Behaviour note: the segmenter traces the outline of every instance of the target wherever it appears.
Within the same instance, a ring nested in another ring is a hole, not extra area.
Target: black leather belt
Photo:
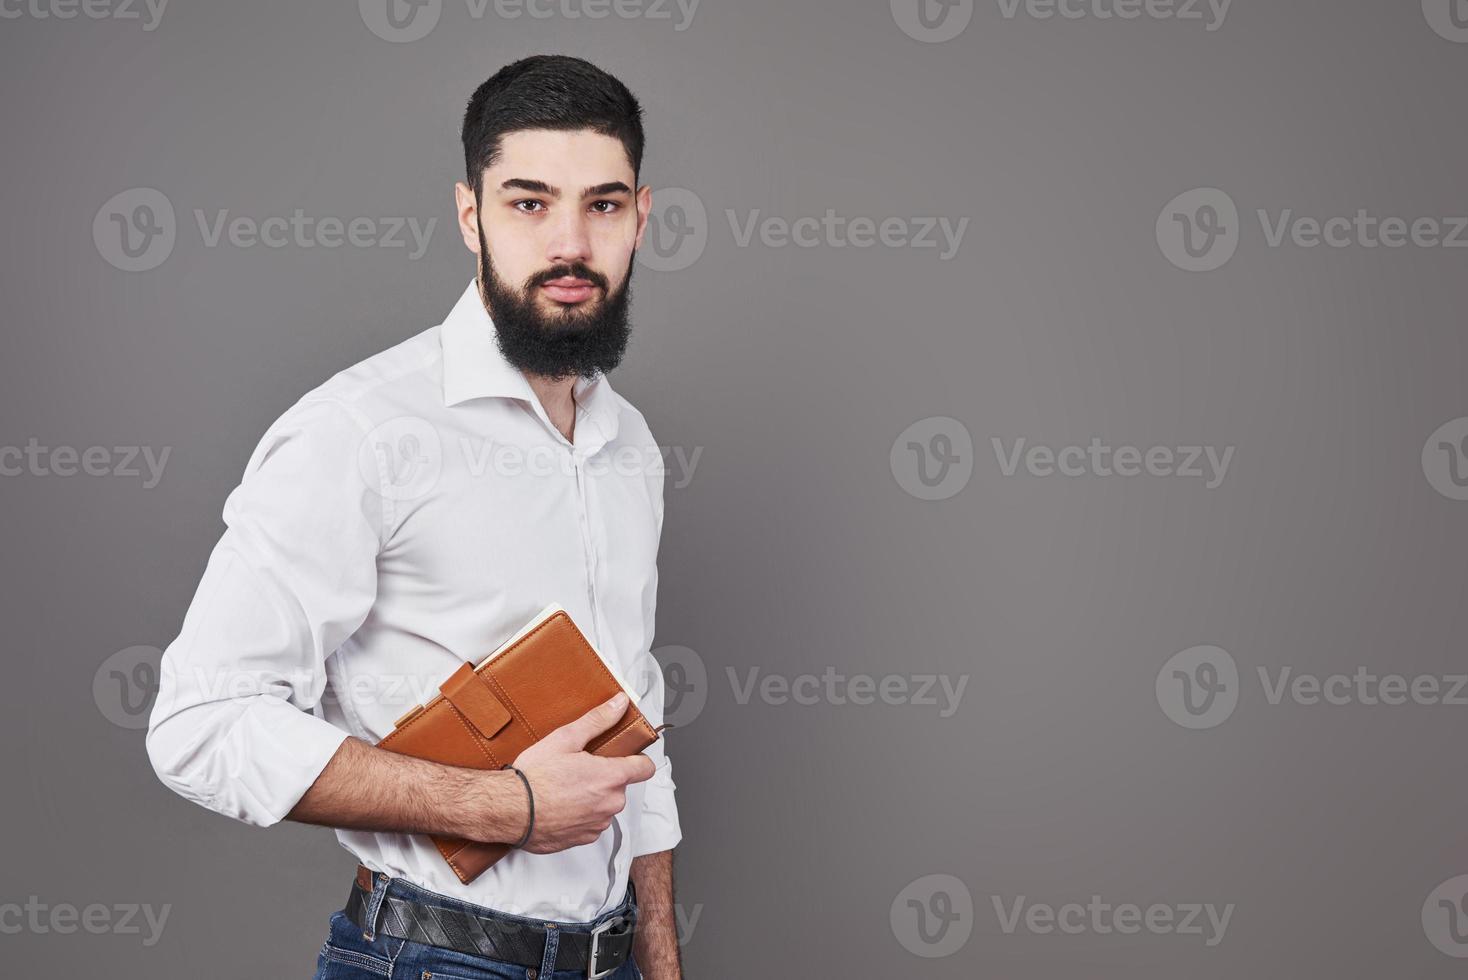
[[[479,915],[452,908],[428,905],[393,893],[391,886],[382,900],[374,931],[366,924],[373,887],[373,872],[360,865],[344,913],[365,933],[383,935],[534,968],[542,965],[549,930],[559,932],[555,971],[585,971],[591,980],[614,973],[631,955],[637,918],[635,891],[630,880],[625,911],[590,929],[539,920],[496,915]]]

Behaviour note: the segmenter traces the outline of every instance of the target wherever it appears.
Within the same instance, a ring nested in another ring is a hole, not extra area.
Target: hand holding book
[[[537,803],[536,825],[524,850],[540,854],[595,840],[625,804],[625,785],[652,777],[654,764],[640,753],[659,737],[636,704],[635,696],[590,645],[565,610],[553,603],[477,666],[466,662],[440,686],[440,694],[405,714],[378,747],[448,765],[497,770],[512,764],[526,775]],[[511,845],[433,836],[434,843],[460,879],[467,884],[511,850]],[[626,699],[620,709],[610,702],[619,693]],[[541,795],[550,791],[550,806]]]
[[[522,849],[535,853],[549,853],[594,842],[610,825],[614,816],[626,806],[626,785],[650,779],[656,770],[653,761],[641,753],[625,757],[605,758],[587,753],[584,746],[622,719],[628,700],[622,693],[549,734],[522,752],[512,764],[526,775],[534,795],[535,820],[531,836]]]

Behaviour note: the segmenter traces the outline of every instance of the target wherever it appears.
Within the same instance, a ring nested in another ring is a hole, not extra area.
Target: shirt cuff
[[[654,785],[652,780],[645,787],[643,806],[632,850],[633,857],[670,850],[682,840],[681,828],[672,785]]]
[[[227,806],[231,800],[237,812],[221,809],[230,816],[261,827],[269,827],[283,820],[310,788],[350,734],[311,713],[279,701],[273,702],[254,703],[241,719],[229,743],[238,780],[234,793],[226,789],[219,801]]]

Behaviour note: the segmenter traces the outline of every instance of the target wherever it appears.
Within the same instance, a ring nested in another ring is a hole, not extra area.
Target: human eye
[[[539,213],[539,211],[529,210],[527,208],[539,208],[543,210],[545,206],[542,201],[531,199],[525,199],[513,203],[514,207],[524,213]]]

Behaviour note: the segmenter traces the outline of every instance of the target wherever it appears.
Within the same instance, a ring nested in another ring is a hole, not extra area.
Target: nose
[[[547,246],[546,259],[553,264],[570,264],[589,261],[591,254],[590,238],[585,215],[577,208],[562,209],[555,220]]]

